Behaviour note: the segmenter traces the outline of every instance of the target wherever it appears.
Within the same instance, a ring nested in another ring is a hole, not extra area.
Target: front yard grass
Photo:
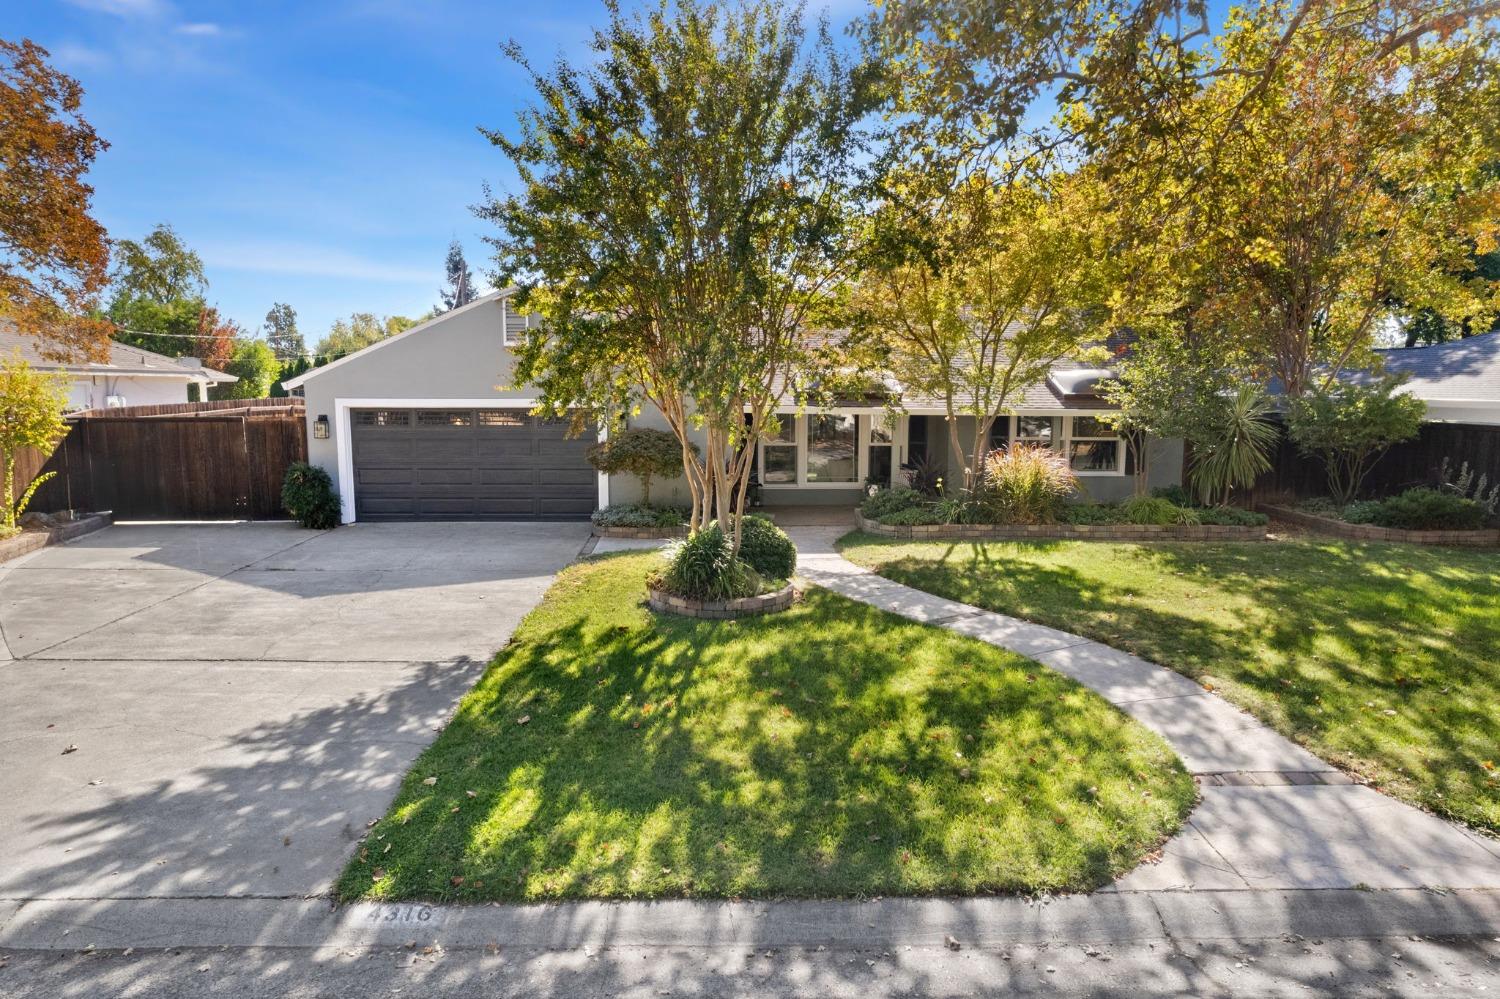
[[[373,826],[336,886],[343,899],[542,900],[572,898],[794,896],[1057,891],[1098,886],[1132,867],[1179,826],[1196,796],[1193,782],[1164,742],[1064,676],[983,643],[899,618],[815,588],[791,612],[737,621],[704,621],[652,614],[643,607],[644,580],[660,556],[649,552],[592,560],[566,569],[405,779],[389,814]]]
[[[1410,801],[1491,831],[1500,831],[1500,574],[1496,552],[1306,539],[1261,543],[1184,544],[891,542],[855,533],[842,541],[845,556],[892,579],[932,593],[1088,636],[1199,679],[1321,756]]]

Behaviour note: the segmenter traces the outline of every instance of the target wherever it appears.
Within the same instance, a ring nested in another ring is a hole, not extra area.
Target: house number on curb
[[[371,922],[407,924],[432,922],[438,914],[431,906],[378,905],[373,907],[367,919]]]

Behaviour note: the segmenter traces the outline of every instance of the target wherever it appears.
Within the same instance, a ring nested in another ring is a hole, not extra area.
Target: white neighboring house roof
[[[289,390],[301,387],[308,381],[349,362],[396,342],[422,332],[447,319],[474,309],[479,306],[505,298],[517,291],[512,287],[485,294],[462,306],[449,310],[398,334],[386,338],[283,382],[283,387]]]
[[[185,357],[173,358],[123,343],[111,342],[108,361],[61,362],[43,357],[41,351],[44,342],[37,337],[19,332],[11,322],[0,319],[0,359],[17,354],[34,368],[50,371],[60,371],[83,377],[100,376],[159,377],[180,379],[208,385],[238,382],[236,376],[205,366],[198,358]]]

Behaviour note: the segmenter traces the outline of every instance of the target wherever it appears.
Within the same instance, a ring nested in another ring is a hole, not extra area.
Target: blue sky
[[[205,260],[212,302],[253,331],[276,300],[291,303],[310,346],[336,318],[354,311],[417,315],[437,302],[448,240],[459,238],[481,283],[487,287],[486,226],[468,210],[481,198],[484,181],[503,191],[514,178],[502,156],[475,129],[479,125],[509,129],[529,96],[525,79],[499,53],[499,43],[513,37],[545,63],[558,53],[582,57],[589,27],[604,20],[598,0],[551,0],[545,3],[487,3],[462,0],[363,0],[222,2],[179,0],[28,0],[10,5],[0,29],[7,38],[29,37],[50,50],[55,64],[83,82],[86,116],[111,145],[92,170],[96,215],[115,238],[140,238],[157,222],[168,221]],[[858,9],[858,0],[836,0],[835,17]]]

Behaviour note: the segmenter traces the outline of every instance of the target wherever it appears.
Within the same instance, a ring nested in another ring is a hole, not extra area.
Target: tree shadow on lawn
[[[945,546],[938,561],[902,557],[879,567],[881,574],[924,590],[1085,635],[1219,686],[1227,696],[1320,753],[1436,810],[1491,829],[1500,829],[1500,783],[1486,766],[1500,741],[1500,719],[1492,709],[1500,690],[1500,579],[1481,553],[1391,545],[1308,540],[1267,544],[1051,545],[982,544]]]
[[[376,827],[338,886],[343,896],[528,899],[577,897],[794,896],[1057,890],[1098,886],[1133,865],[1184,817],[1194,795],[1192,783],[1164,745],[1069,680],[1008,653],[814,589],[790,613],[730,623],[652,615],[624,603],[528,629],[500,656],[435,745],[415,764],[388,818]],[[568,587],[595,585],[581,566],[560,579],[555,597],[566,605]]]

